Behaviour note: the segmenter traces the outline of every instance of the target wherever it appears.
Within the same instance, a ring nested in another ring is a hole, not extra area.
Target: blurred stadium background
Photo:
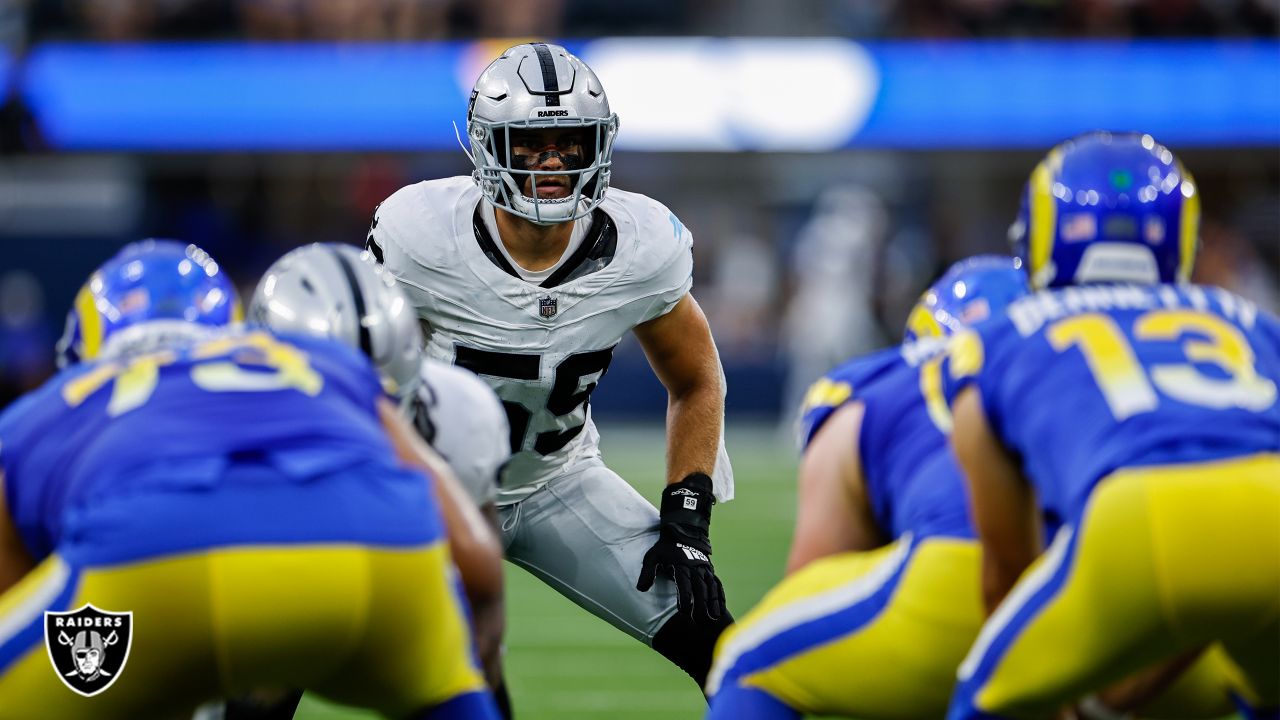
[[[955,259],[980,251],[1002,252],[1024,177],[1045,149],[1066,137],[1095,128],[1147,131],[1176,151],[1201,183],[1206,213],[1197,279],[1230,288],[1275,311],[1280,302],[1280,4],[1270,0],[611,0],[0,0],[0,407],[52,373],[52,347],[75,290],[90,270],[129,240],[147,236],[180,237],[208,249],[246,289],[286,249],[316,240],[360,243],[377,202],[407,182],[471,171],[454,137],[472,81],[487,61],[519,37],[561,40],[597,70],[622,121],[613,185],[651,195],[669,206],[695,234],[695,293],[711,320],[729,377],[729,448],[739,475],[740,499],[716,513],[716,557],[735,613],[743,613],[780,574],[790,530],[794,460],[785,432],[799,391],[836,360],[897,341],[906,310],[937,272]],[[522,719],[695,717],[700,700],[695,689],[664,662],[517,572],[511,574],[509,663],[514,696]],[[660,486],[664,396],[634,343],[622,347],[593,402],[610,463],[651,498]],[[349,717],[345,712],[308,701],[300,718]]]

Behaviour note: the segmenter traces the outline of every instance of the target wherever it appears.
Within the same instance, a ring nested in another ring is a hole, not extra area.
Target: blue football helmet
[[[59,368],[102,357],[108,344],[146,323],[158,335],[181,334],[184,328],[216,328],[240,321],[242,316],[237,291],[227,276],[207,253],[194,245],[171,240],[149,239],[129,244],[95,271],[77,294],[57,349]]]
[[[1200,201],[1195,181],[1171,152],[1148,135],[1094,132],[1069,140],[1054,148],[1034,170],[1024,190],[1019,215],[1009,232],[1014,254],[1023,260],[1033,289],[1097,282],[1173,283],[1189,281],[1199,241]]]
[[[979,255],[959,261],[951,266],[944,275],[925,292],[909,314],[903,340],[910,342],[926,337],[949,336],[967,327],[1002,313],[1007,306],[1017,299],[1029,293],[1027,279],[1019,259],[1007,256]]]

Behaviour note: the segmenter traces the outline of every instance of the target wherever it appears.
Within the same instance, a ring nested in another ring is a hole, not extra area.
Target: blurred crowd
[[[672,208],[695,233],[695,290],[712,323],[737,399],[754,412],[792,408],[803,387],[838,360],[899,340],[903,318],[920,291],[951,261],[976,252],[1006,250],[1005,229],[1014,215],[1021,185],[1043,148],[1016,152],[765,154],[620,154],[615,158],[614,186],[652,195]],[[49,154],[13,103],[0,111],[0,406],[51,373],[52,343],[78,281],[123,242],[145,236],[182,238],[205,247],[249,290],[265,266],[291,247],[315,241],[362,242],[375,206],[395,189],[418,180],[471,172],[462,152],[415,154],[235,154],[86,157]],[[19,53],[33,43],[58,40],[251,39],[264,41],[415,40],[483,37],[585,37],[603,35],[844,35],[869,38],[1004,37],[1276,36],[1280,0],[814,0],[780,3],[773,0],[250,0],[0,0],[0,41]],[[1229,287],[1273,310],[1280,309],[1280,157],[1272,151],[1176,148],[1203,186],[1206,219],[1197,279]]]
[[[816,35],[893,38],[1045,35],[1116,37],[1274,35],[1280,13],[1277,0],[802,0],[780,3],[769,0],[459,0],[0,0],[0,41],[15,47],[42,40],[67,38],[101,40],[246,38],[273,41],[306,40],[368,41],[532,36],[585,37],[600,35]]]

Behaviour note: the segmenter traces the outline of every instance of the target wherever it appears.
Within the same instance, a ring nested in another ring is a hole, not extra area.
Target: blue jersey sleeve
[[[901,359],[900,349],[892,348],[849,361],[835,368],[809,387],[802,404],[797,432],[797,443],[801,453],[807,448],[816,434],[837,409],[856,398],[856,389],[873,380]]]
[[[75,443],[81,429],[70,419],[69,409],[62,396],[62,390],[68,382],[93,369],[92,365],[80,365],[61,373],[19,399],[0,415],[0,468],[4,472],[3,488],[7,509],[29,554],[38,561],[52,552],[54,530],[47,521],[48,498],[59,496],[67,481],[64,471],[69,463],[70,453],[64,451],[67,443]]]
[[[942,372],[942,393],[948,406],[952,406],[959,395],[965,388],[974,387],[979,396],[988,425],[996,436],[1004,439],[1001,429],[1004,424],[1002,405],[996,399],[1002,390],[1000,379],[1007,374],[1010,364],[1010,348],[1016,341],[1013,326],[1002,318],[997,318],[969,329],[955,336],[948,345]]]

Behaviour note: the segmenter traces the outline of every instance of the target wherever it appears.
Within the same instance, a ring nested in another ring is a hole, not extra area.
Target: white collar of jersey
[[[539,285],[562,267],[567,260],[573,256],[585,239],[591,228],[591,216],[589,215],[574,222],[569,242],[562,255],[555,264],[543,270],[533,271],[525,269],[512,257],[502,239],[497,226],[495,210],[491,203],[484,201],[481,208],[481,216],[490,235],[494,240],[494,244],[510,265],[524,281]]]

